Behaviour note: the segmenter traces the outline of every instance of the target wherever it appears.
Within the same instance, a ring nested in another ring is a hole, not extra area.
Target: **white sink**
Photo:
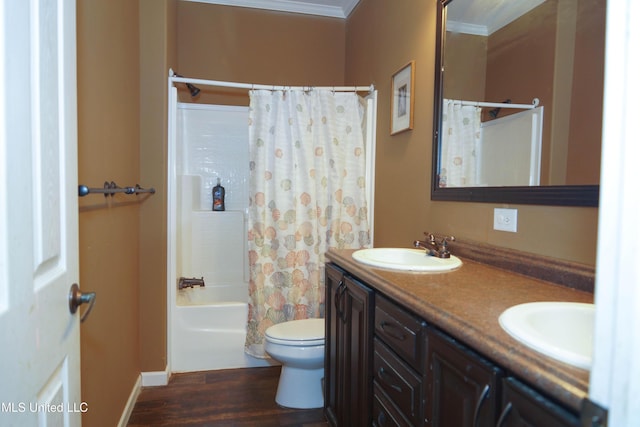
[[[362,249],[354,252],[352,256],[355,260],[361,263],[377,267],[395,270],[423,272],[440,272],[452,270],[462,265],[462,261],[458,258],[452,255],[448,258],[438,258],[433,256],[427,255],[424,249],[392,248],[371,248],[369,249]]]
[[[535,350],[545,355],[579,368],[590,370],[593,346],[594,304],[562,302],[534,302],[513,306],[503,312],[498,319],[502,328],[515,339]]]

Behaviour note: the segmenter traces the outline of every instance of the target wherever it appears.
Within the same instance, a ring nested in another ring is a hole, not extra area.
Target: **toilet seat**
[[[274,325],[268,328],[265,332],[265,338],[270,342],[277,344],[293,346],[309,346],[324,345],[325,341],[325,328],[324,319],[303,319],[299,320],[289,321]]]

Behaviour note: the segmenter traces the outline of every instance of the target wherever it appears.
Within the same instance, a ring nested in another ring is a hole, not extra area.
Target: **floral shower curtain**
[[[481,108],[474,106],[464,106],[453,100],[445,99],[443,109],[441,150],[439,181],[439,187],[451,187],[472,186],[476,185],[476,148],[480,140]]]
[[[248,354],[265,358],[263,342],[265,330],[272,325],[289,320],[324,317],[324,254],[330,248],[362,248],[370,245],[365,194],[365,140],[363,132],[364,102],[356,93],[335,93],[329,90],[316,89],[307,91],[296,90],[284,91],[255,90],[250,92],[249,136],[250,140],[250,200],[248,225],[250,284],[248,327],[245,349]]]

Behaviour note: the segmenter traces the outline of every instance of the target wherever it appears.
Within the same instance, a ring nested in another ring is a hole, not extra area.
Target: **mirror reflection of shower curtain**
[[[263,342],[265,330],[271,325],[290,320],[324,317],[324,254],[330,248],[362,248],[370,245],[367,215],[365,171],[364,100],[355,93],[343,93],[320,89],[308,91],[276,91],[250,90],[250,161],[249,254],[249,314],[245,352],[256,357],[265,357]]]
[[[474,106],[464,106],[446,98],[443,103],[442,126],[443,132],[441,142],[441,151],[439,181],[439,187],[467,187],[476,185],[476,149],[480,139],[480,118],[481,108]]]

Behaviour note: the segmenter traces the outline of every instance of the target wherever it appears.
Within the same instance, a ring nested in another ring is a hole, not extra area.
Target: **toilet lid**
[[[320,345],[324,343],[325,331],[324,319],[303,319],[299,320],[289,321],[274,325],[268,328],[265,332],[265,336],[273,342],[280,342],[286,344],[303,343],[306,345]]]

